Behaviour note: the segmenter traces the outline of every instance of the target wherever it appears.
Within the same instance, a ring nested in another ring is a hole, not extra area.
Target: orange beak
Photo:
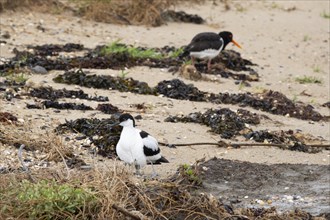
[[[232,40],[231,42],[239,48],[242,49],[242,48],[236,41]]]

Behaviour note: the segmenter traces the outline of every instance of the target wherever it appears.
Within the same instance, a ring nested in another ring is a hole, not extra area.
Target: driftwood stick
[[[22,156],[22,152],[25,146],[26,145],[22,144],[21,145],[18,151],[18,157],[20,162],[22,166],[24,171],[27,173],[28,177],[29,178],[31,182],[35,183],[36,182],[34,178],[32,176],[29,169],[28,168],[24,163]]]
[[[21,144],[19,149],[18,152],[18,157],[20,162],[22,166],[24,171],[29,171],[28,167],[24,164],[24,162],[22,158],[22,152],[25,146],[24,144]]]
[[[130,212],[126,209],[122,207],[120,207],[115,204],[112,205],[113,208],[127,216],[137,220],[141,220],[141,218],[139,216],[135,215],[134,214]]]
[[[288,144],[284,144],[266,143],[232,143],[232,144],[224,142],[205,142],[191,143],[173,144],[167,144],[160,142],[158,143],[161,145],[166,146],[171,148],[175,148],[177,146],[184,146],[203,145],[216,145],[220,147],[229,147],[231,146],[236,148],[243,146],[267,146],[284,147],[291,146]],[[307,146],[311,147],[315,147],[330,148],[330,144],[304,144]]]

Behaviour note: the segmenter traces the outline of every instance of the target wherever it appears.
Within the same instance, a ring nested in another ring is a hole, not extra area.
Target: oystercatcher
[[[168,163],[169,161],[161,155],[157,140],[146,132],[135,128],[135,121],[131,114],[124,113],[119,118],[119,123],[116,123],[123,127],[119,140],[116,146],[116,152],[120,159],[126,163],[135,165],[137,175],[141,175],[140,169],[148,163],[151,163],[153,171],[153,177],[157,175],[152,164]]]
[[[192,64],[194,67],[195,59],[195,58],[204,59],[208,59],[208,65],[207,63],[208,71],[211,69],[211,60],[219,54],[230,42],[234,43],[237,47],[241,48],[241,47],[237,42],[233,40],[233,35],[232,33],[227,31],[223,31],[218,34],[217,33],[209,32],[205,32],[197,34],[192,40],[189,45],[185,48],[185,52],[190,54],[192,60]]]

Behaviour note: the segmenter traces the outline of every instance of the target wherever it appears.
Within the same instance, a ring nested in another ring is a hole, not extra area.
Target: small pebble
[[[46,74],[49,72],[43,67],[38,65],[30,69],[35,73],[40,74]]]
[[[293,200],[293,196],[287,196],[286,199],[289,200]]]

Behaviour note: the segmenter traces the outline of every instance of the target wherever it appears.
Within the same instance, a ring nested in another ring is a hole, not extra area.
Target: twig
[[[22,166],[24,171],[29,171],[28,167],[24,164],[24,162],[22,158],[22,151],[25,146],[26,145],[22,144],[21,145],[18,151],[18,157],[20,162]]]
[[[35,181],[30,173],[29,169],[28,168],[24,163],[23,159],[22,158],[22,152],[25,146],[26,145],[22,144],[21,145],[18,151],[18,157],[21,164],[23,168],[23,169],[27,174],[30,180],[30,181],[35,183]]]
[[[175,148],[177,146],[184,146],[203,145],[216,145],[220,147],[229,147],[231,146],[235,148],[238,148],[242,146],[268,146],[283,147],[287,147],[291,145],[285,144],[266,143],[234,143],[232,144],[221,141],[222,142],[202,142],[192,143],[174,144],[167,144],[160,142],[158,143],[161,145],[166,146],[171,148]],[[306,144],[306,146],[311,147],[315,147],[330,148],[330,144]]]
[[[113,208],[127,216],[137,220],[142,220],[139,216],[135,215],[134,214],[130,212],[126,209],[122,207],[120,207],[115,204],[112,205]]]
[[[69,179],[70,175],[70,172],[69,167],[68,167],[64,157],[60,151],[55,144],[54,146],[56,150],[59,154],[62,159],[63,163],[65,166],[67,173],[67,175],[66,179]]]
[[[243,215],[230,215],[232,216],[225,217],[224,220],[229,219],[235,218],[235,217],[239,219],[243,219],[247,220],[251,219],[247,216]]]

